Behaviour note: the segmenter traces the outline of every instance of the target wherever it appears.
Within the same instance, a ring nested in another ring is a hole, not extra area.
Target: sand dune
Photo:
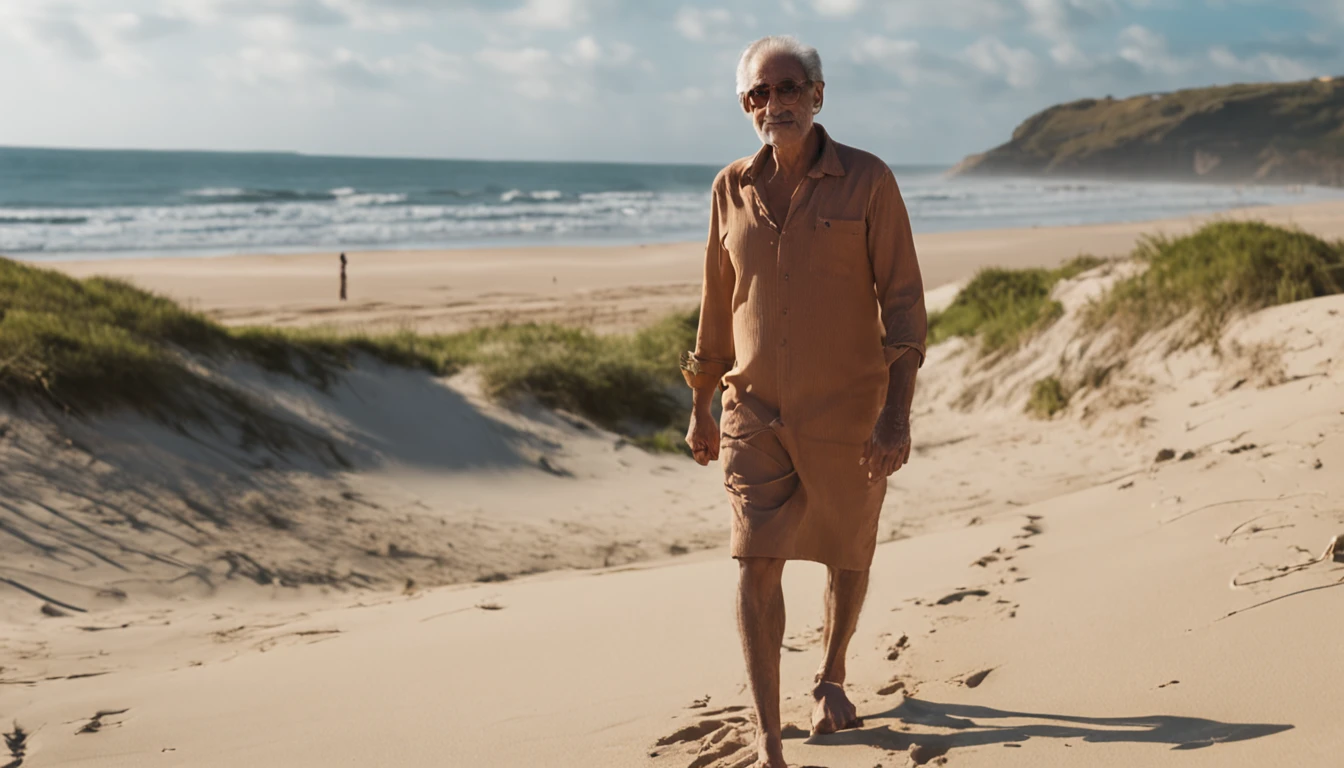
[[[238,580],[273,588],[313,585],[330,588],[401,587],[409,579],[423,586],[513,575],[527,571],[599,567],[717,546],[722,532],[717,489],[679,458],[649,454],[577,417],[533,408],[510,409],[484,400],[467,374],[448,381],[367,361],[325,392],[282,376],[238,366],[226,378],[269,408],[263,420],[229,418],[212,429],[189,424],[176,428],[132,415],[87,422],[23,412],[9,416],[0,446],[0,509],[2,576],[65,605],[86,608],[155,596],[210,595]],[[657,515],[641,509],[641,499],[657,504]]]
[[[745,683],[731,615],[736,568],[718,547],[726,530],[718,471],[638,451],[574,417],[484,402],[468,375],[448,381],[363,364],[329,394],[243,368],[218,373],[264,396],[295,433],[286,449],[244,441],[239,431],[184,435],[130,417],[79,424],[8,411],[0,443],[0,576],[71,607],[42,613],[33,594],[0,587],[0,718],[14,766],[344,766],[749,766]],[[1033,382],[1048,373],[1067,377],[1113,353],[1079,342],[1078,308],[1115,276],[1102,267],[1056,287],[1066,316],[1017,352],[984,360],[958,340],[931,349],[916,404],[916,457],[892,481],[868,604],[847,664],[864,729],[807,740],[808,686],[819,660],[820,567],[796,563],[785,572],[789,619],[783,664],[787,755],[794,764],[847,768],[944,764],[958,766],[1332,766],[1344,750],[1340,599],[1344,562],[1324,550],[1344,525],[1344,296],[1280,306],[1233,322],[1215,353],[1207,344],[1175,352],[1160,333],[1125,351],[1125,366],[1048,422],[1022,413]],[[1039,250],[1023,233],[1013,257],[1029,263],[1067,237],[1042,232]],[[536,568],[551,572],[484,583],[474,579]]]

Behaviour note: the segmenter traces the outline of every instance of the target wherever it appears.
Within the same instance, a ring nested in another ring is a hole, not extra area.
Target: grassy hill
[[[1301,82],[1233,85],[1183,90],[1164,94],[1147,94],[1124,99],[1087,99],[1051,107],[1029,118],[1016,129],[1009,143],[967,158],[952,172],[958,175],[1050,175],[1084,177],[1111,177],[1237,183],[1318,184],[1344,187],[1344,78],[1323,78]]]

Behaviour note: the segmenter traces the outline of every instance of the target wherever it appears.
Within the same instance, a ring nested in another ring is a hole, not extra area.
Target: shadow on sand
[[[913,744],[922,746],[921,755],[925,760],[943,755],[954,749],[997,744],[1017,744],[1036,738],[1076,739],[1086,742],[1118,742],[1168,744],[1176,751],[1206,748],[1217,744],[1256,739],[1290,730],[1294,726],[1283,724],[1236,724],[1184,716],[1152,715],[1129,717],[1088,717],[1000,710],[983,706],[942,703],[909,698],[890,711],[864,716],[869,727],[816,738],[816,744],[860,744],[896,751],[907,751]],[[891,725],[872,727],[881,720],[897,720],[906,725],[948,729],[954,733],[930,734],[904,732]],[[986,722],[1007,719],[1043,721],[1032,723],[1002,723]]]

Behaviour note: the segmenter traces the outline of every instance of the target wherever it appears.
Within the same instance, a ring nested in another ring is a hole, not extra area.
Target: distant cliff
[[[1310,184],[1344,186],[1344,77],[1324,77],[1304,82],[1221,86],[1117,99],[1090,99],[1054,106],[1029,118],[1016,129],[1010,142],[981,154],[969,156],[951,174],[972,176],[1001,175],[1130,178],[1233,183]]]

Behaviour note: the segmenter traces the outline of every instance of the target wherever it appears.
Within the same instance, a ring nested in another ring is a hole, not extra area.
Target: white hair
[[[745,93],[750,89],[751,67],[759,57],[774,54],[786,54],[792,56],[802,65],[807,79],[816,82],[824,82],[821,59],[817,50],[800,42],[796,37],[786,35],[764,37],[750,44],[744,51],[738,63],[736,74],[736,87],[738,95]]]

